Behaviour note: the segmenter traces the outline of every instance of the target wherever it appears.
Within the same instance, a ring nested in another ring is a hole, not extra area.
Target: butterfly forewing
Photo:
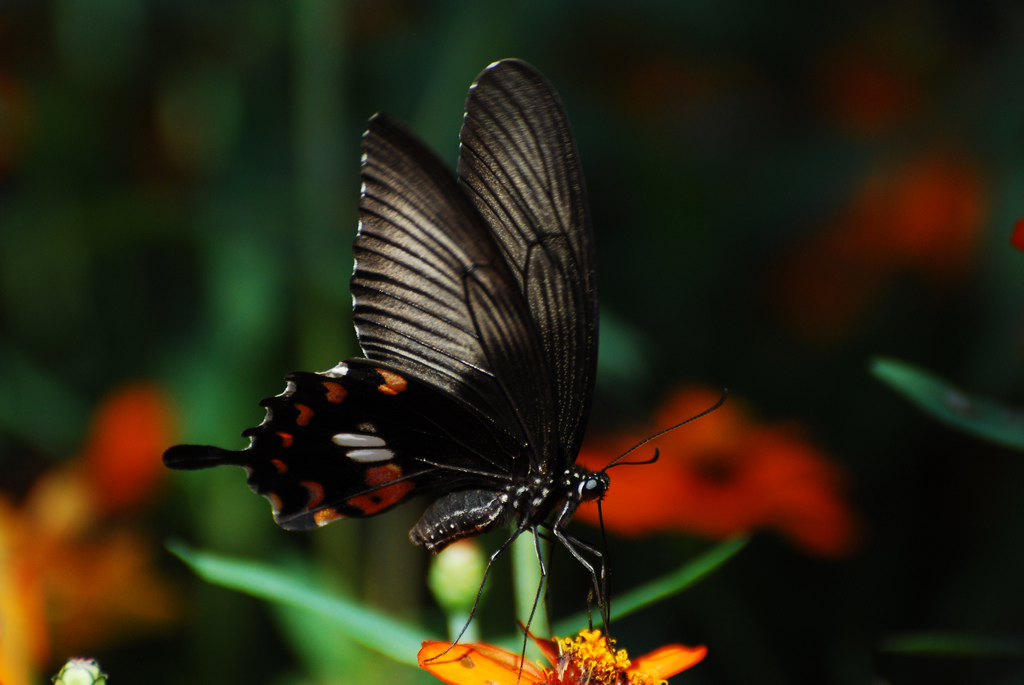
[[[494,238],[453,176],[426,146],[385,116],[379,115],[372,119],[364,140],[363,195],[360,206],[360,228],[354,246],[356,264],[351,283],[354,306],[354,320],[361,345],[368,358],[387,363],[444,390],[496,421],[524,444],[537,444],[538,428],[549,424],[554,413],[554,397],[536,325]],[[511,362],[530,373],[500,374]],[[500,324],[481,328],[480,321],[500,317]]]
[[[588,418],[596,371],[598,313],[594,253],[587,200],[577,154],[566,114],[552,86],[532,67],[516,60],[504,60],[483,71],[467,98],[458,169],[460,180],[492,231],[523,294],[541,338],[546,365],[554,386],[557,429],[563,462],[574,462]],[[521,367],[498,365],[493,370],[501,376],[527,372]]]

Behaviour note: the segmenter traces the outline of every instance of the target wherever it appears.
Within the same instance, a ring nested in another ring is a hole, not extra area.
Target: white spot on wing
[[[349,368],[344,362],[340,362],[332,368],[328,370],[321,372],[321,374],[329,377],[340,378],[345,376],[348,374]]]
[[[383,439],[375,436],[355,433],[340,433],[332,436],[332,442],[337,445],[343,447],[384,447],[386,443]]]
[[[394,452],[388,449],[383,449],[377,448],[375,449],[352,449],[345,453],[347,457],[355,461],[363,463],[368,463],[384,461],[388,461],[394,457]]]

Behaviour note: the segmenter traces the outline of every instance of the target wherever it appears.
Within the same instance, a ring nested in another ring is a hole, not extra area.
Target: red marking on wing
[[[277,435],[281,438],[283,447],[290,447],[292,444],[294,439],[292,435],[288,433],[282,432],[278,432]]]
[[[321,504],[324,498],[324,490],[322,485],[313,481],[303,481],[299,483],[309,491],[309,499],[305,507],[306,511],[314,508]]]
[[[287,472],[288,468],[287,464],[281,460],[277,459],[270,460],[280,474],[283,474]]]
[[[400,466],[392,463],[382,465],[368,468],[365,474],[364,481],[369,486],[377,486],[392,482],[402,476],[402,470]]]
[[[400,501],[416,488],[412,481],[404,481],[392,482],[402,476],[402,469],[393,463],[367,469],[365,476],[365,481],[370,487],[381,486],[371,493],[351,498],[345,503],[351,506],[359,508],[367,517],[373,515],[395,504]]]
[[[324,381],[323,385],[326,391],[326,398],[329,402],[336,403],[341,403],[346,398],[348,393],[343,386],[335,382],[328,382]]]
[[[383,369],[377,368],[378,373],[385,379],[385,383],[376,388],[384,394],[395,395],[407,389],[407,381],[401,376],[393,372]]]
[[[300,426],[304,426],[308,425],[313,416],[313,410],[309,407],[305,405],[296,403],[294,406],[299,411],[299,415],[296,420],[296,423]]]

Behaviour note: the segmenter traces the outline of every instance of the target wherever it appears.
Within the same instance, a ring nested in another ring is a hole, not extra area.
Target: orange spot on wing
[[[313,410],[308,406],[296,403],[294,406],[299,411],[299,415],[296,420],[296,423],[300,426],[304,426],[308,425],[313,416]]]
[[[282,504],[280,498],[276,494],[272,493],[268,493],[264,495],[268,500],[272,507],[272,512],[276,517],[280,512]]]
[[[371,487],[387,484],[401,477],[402,473],[401,467],[393,463],[389,463],[367,469],[364,481]]]
[[[359,508],[367,516],[373,515],[399,502],[411,492],[416,486],[410,481],[395,481],[402,476],[401,468],[394,464],[388,464],[367,469],[365,479],[368,486],[377,488],[370,493],[349,499],[346,504]]]
[[[326,391],[326,398],[329,402],[336,403],[341,403],[347,396],[347,391],[341,384],[334,382],[323,382],[323,385]]]
[[[405,378],[393,372],[383,369],[377,368],[378,373],[385,379],[385,383],[376,388],[384,394],[395,395],[407,389],[408,384]]]
[[[317,526],[323,526],[336,520],[345,518],[344,514],[339,513],[336,509],[329,507],[317,511],[314,515],[314,520]]]
[[[313,481],[302,481],[300,484],[308,490],[309,494],[309,499],[305,507],[306,510],[312,509],[318,506],[323,502],[324,496],[324,490],[321,484]]]
[[[286,463],[278,459],[272,459],[271,461],[272,463],[280,474],[287,473],[288,467]]]
[[[290,447],[293,442],[293,437],[291,434],[283,432],[278,432],[277,434],[282,440],[282,445],[285,447]]]

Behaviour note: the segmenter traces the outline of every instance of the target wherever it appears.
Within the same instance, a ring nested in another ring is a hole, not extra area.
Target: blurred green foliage
[[[990,660],[880,651],[890,635],[936,631],[1020,636],[1024,631],[1023,465],[1017,453],[973,439],[927,419],[872,378],[865,365],[877,353],[910,360],[981,394],[1020,406],[1024,318],[1024,256],[1008,248],[1009,230],[1024,211],[1024,16],[1013,0],[973,2],[544,2],[373,1],[8,0],[0,5],[0,473],[0,489],[17,501],[44,468],[75,453],[98,398],[128,379],[154,379],[177,400],[181,440],[241,447],[237,433],[263,418],[257,399],[279,392],[287,370],[326,368],[357,353],[347,290],[359,188],[359,141],[366,119],[378,109],[395,114],[453,163],[465,90],[482,67],[503,56],[524,58],[545,73],[563,97],[577,136],[595,217],[605,331],[594,426],[624,425],[650,415],[663,395],[685,383],[727,386],[770,420],[797,420],[844,467],[867,533],[861,549],[843,561],[809,560],[772,535],[757,535],[743,553],[698,587],[616,625],[637,654],[668,642],[707,643],[710,657],[683,677],[687,683],[1004,683],[1024,679],[1020,655]],[[273,683],[324,682],[427,682],[426,676],[384,661],[292,614],[273,614],[255,600],[202,584],[166,554],[160,566],[189,589],[189,615],[172,630],[110,645],[95,653],[113,682]],[[310,534],[287,534],[273,526],[267,505],[230,472],[174,475],[146,523],[156,542],[171,533],[224,553],[276,558],[300,551],[342,591],[390,614],[443,628],[443,618],[425,597],[423,553],[406,542],[415,505],[368,522],[344,522]],[[707,543],[678,537],[610,541],[614,590],[621,592],[677,566]],[[553,618],[582,608],[587,579],[555,552]],[[484,636],[509,633],[511,610],[503,592],[492,592],[479,620]],[[490,582],[507,589],[507,572],[499,568]]]

